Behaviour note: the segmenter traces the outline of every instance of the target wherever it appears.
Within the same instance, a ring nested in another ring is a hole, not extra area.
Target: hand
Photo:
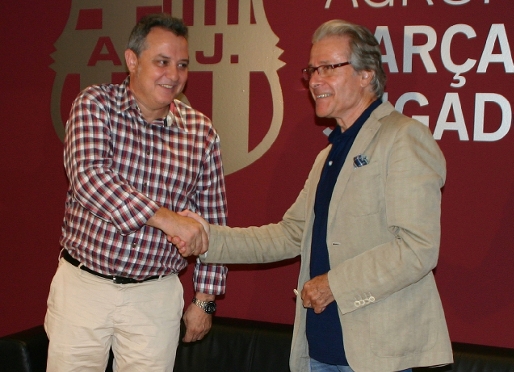
[[[305,283],[301,293],[301,297],[303,301],[303,306],[306,308],[313,308],[314,312],[319,314],[319,313],[323,312],[328,305],[335,300],[335,299],[329,285],[328,278],[328,274],[322,274],[324,275],[317,276],[310,280]]]
[[[185,210],[181,212],[176,212],[181,216],[191,218],[200,223],[203,227],[207,235],[210,233],[210,227],[208,222],[199,215],[189,210]],[[185,248],[186,242],[182,240],[179,236],[168,236],[168,240],[176,246],[180,250]],[[193,252],[191,253],[199,255],[206,252]]]
[[[208,222],[198,214],[193,212],[189,210],[185,210],[181,212],[177,212],[178,214],[182,216],[191,218],[198,222],[202,225],[208,235],[210,232],[210,226]]]
[[[208,236],[204,228],[201,223],[192,218],[186,217],[165,208],[161,208],[147,221],[147,225],[158,228],[166,234],[168,241],[172,242],[176,239],[178,243],[176,245],[180,254],[185,257],[192,255],[199,255],[205,253],[208,248]]]
[[[211,328],[212,324],[212,315],[205,313],[206,312],[195,304],[190,304],[183,316],[183,320],[186,327],[186,332],[182,340],[184,342],[194,342],[200,340],[208,333]],[[214,300],[214,296],[210,296],[203,299],[202,294],[197,293],[196,297],[205,301]]]

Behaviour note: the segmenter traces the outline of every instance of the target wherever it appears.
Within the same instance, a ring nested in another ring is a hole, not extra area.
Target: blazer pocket
[[[384,183],[381,176],[378,163],[371,163],[362,167],[354,168],[346,187],[345,193],[349,202],[343,205],[345,212],[353,216],[363,216],[378,213],[384,203]]]
[[[399,357],[426,352],[433,348],[438,338],[439,325],[444,316],[434,300],[433,288],[430,278],[425,277],[419,282],[413,284],[390,296],[385,300],[370,306],[370,346],[373,353],[380,357]],[[371,306],[377,307],[371,310]]]

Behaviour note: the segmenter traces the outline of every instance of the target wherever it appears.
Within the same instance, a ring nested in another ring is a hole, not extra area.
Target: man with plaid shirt
[[[145,16],[132,30],[125,56],[130,75],[121,85],[107,84],[88,87],[80,93],[73,104],[67,124],[64,148],[64,164],[69,181],[61,239],[62,249],[58,268],[51,285],[45,327],[49,338],[48,371],[105,371],[109,350],[113,349],[117,370],[172,371],[183,309],[183,290],[177,274],[189,264],[170,241],[174,236],[189,241],[188,252],[202,253],[207,249],[208,237],[199,222],[174,213],[186,209],[195,211],[214,224],[226,225],[226,199],[218,136],[208,117],[176,99],[186,85],[189,59],[186,27],[182,21],[163,14]],[[215,296],[225,292],[226,268],[221,265],[205,265],[196,260],[193,278],[196,296],[183,315],[186,331],[183,341],[190,342],[201,339],[210,330]]]

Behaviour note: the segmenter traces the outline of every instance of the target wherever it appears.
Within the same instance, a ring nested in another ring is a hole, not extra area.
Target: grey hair
[[[336,19],[325,22],[315,32],[312,39],[313,44],[326,37],[333,36],[346,36],[350,38],[350,43],[351,55],[349,59],[354,70],[358,72],[365,70],[374,72],[371,84],[374,94],[379,98],[383,96],[386,82],[386,75],[383,68],[381,51],[378,43],[376,39],[369,29],[343,20]]]
[[[170,31],[177,36],[181,36],[187,39],[188,35],[188,28],[181,19],[172,17],[169,14],[161,13],[151,14],[142,17],[140,20],[133,28],[128,41],[127,48],[131,50],[139,57],[141,52],[146,49],[146,38],[152,28],[159,27],[164,29]]]

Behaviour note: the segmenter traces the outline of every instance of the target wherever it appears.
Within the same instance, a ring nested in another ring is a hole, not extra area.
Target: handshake
[[[197,214],[188,210],[180,212],[174,212],[166,208],[162,207],[145,223],[148,225],[159,229],[165,233],[168,241],[174,244],[177,248],[180,254],[184,257],[204,254],[208,249],[210,228],[208,223],[201,217]]]
[[[200,255],[207,252],[209,243],[209,234],[210,230],[209,223],[199,215],[188,210],[183,210],[185,211],[175,213],[175,229],[169,233],[164,231],[167,236],[167,240],[176,246],[179,252],[184,258],[192,255]]]
[[[167,235],[168,241],[175,245],[182,256],[187,257],[193,255],[200,255],[207,252],[209,243],[209,234],[210,230],[209,223],[198,214],[187,210],[176,213],[183,218],[184,227],[184,231],[183,235],[177,236],[178,235],[173,236]]]

